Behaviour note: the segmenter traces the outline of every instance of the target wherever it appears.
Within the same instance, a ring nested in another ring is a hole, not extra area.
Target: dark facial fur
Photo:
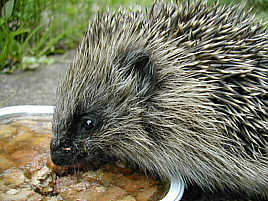
[[[91,23],[73,62],[69,67],[67,73],[58,88],[56,105],[53,121],[53,139],[51,143],[51,154],[53,162],[59,165],[70,165],[82,162],[104,162],[108,160],[120,159],[162,177],[181,177],[187,183],[195,183],[206,189],[222,188],[221,189],[241,190],[249,194],[256,194],[266,197],[268,190],[268,160],[267,156],[268,144],[268,34],[261,23],[254,23],[254,18],[245,14],[242,8],[213,6],[209,8],[206,3],[200,1],[192,3],[187,2],[181,5],[156,2],[150,11],[144,12],[140,10],[131,12],[123,10],[113,13],[98,14]]]

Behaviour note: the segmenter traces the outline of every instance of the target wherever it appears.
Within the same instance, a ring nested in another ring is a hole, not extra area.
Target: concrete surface
[[[69,51],[65,55],[55,56],[52,58],[56,61],[53,64],[42,66],[33,71],[18,72],[11,74],[0,74],[0,107],[12,106],[17,105],[55,105],[55,97],[56,87],[59,81],[59,77],[64,74],[68,65],[71,61],[76,51]]]

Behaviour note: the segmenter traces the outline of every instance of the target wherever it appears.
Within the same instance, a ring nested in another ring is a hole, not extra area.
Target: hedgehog
[[[116,11],[108,10],[102,13],[97,13],[94,19],[89,22],[88,29],[78,49],[73,61],[58,86],[56,97],[56,104],[52,122],[52,139],[50,147],[52,160],[56,165],[69,166],[77,164],[100,164],[110,161],[123,161],[127,164],[163,179],[181,179],[188,186],[193,184],[209,191],[217,189],[246,193],[247,195],[268,198],[268,54],[268,33],[263,23],[256,20],[254,15],[248,14],[243,6],[239,5],[222,6],[217,3],[210,5],[203,1],[167,2],[156,0],[150,9],[143,9],[138,6],[131,9],[120,8]]]

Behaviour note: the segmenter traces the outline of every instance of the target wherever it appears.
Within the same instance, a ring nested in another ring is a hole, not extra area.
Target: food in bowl
[[[162,199],[170,186],[166,183],[162,183],[153,177],[149,177],[125,167],[121,164],[105,164],[96,169],[87,169],[84,167],[58,167],[51,162],[49,155],[49,146],[51,138],[51,125],[49,117],[40,119],[21,119],[12,121],[4,124],[0,124],[0,200],[4,200],[9,201],[14,200],[18,201],[27,200],[77,200],[100,201],[112,200],[129,201],[154,201]]]

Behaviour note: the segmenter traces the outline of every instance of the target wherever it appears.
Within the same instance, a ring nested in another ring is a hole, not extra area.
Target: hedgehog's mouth
[[[56,148],[51,148],[51,159],[55,165],[64,166],[69,166],[73,165],[78,164],[86,157],[85,154],[77,152],[71,147],[60,147]]]
[[[90,153],[81,151],[81,149],[77,148],[80,146],[74,146],[66,143],[64,144],[59,145],[55,145],[55,143],[52,139],[50,147],[50,149],[51,160],[55,165],[62,166],[82,167],[97,168],[102,165],[108,162],[112,162],[115,161],[115,158],[107,155],[100,150],[95,150]]]
[[[104,164],[105,163],[110,162],[116,160],[111,157],[106,156],[105,154],[97,153],[95,151],[95,153],[91,155],[86,153],[72,152],[72,151],[71,147],[67,147],[63,148],[61,150],[51,151],[51,159],[55,165],[64,166],[83,166],[95,168]]]

